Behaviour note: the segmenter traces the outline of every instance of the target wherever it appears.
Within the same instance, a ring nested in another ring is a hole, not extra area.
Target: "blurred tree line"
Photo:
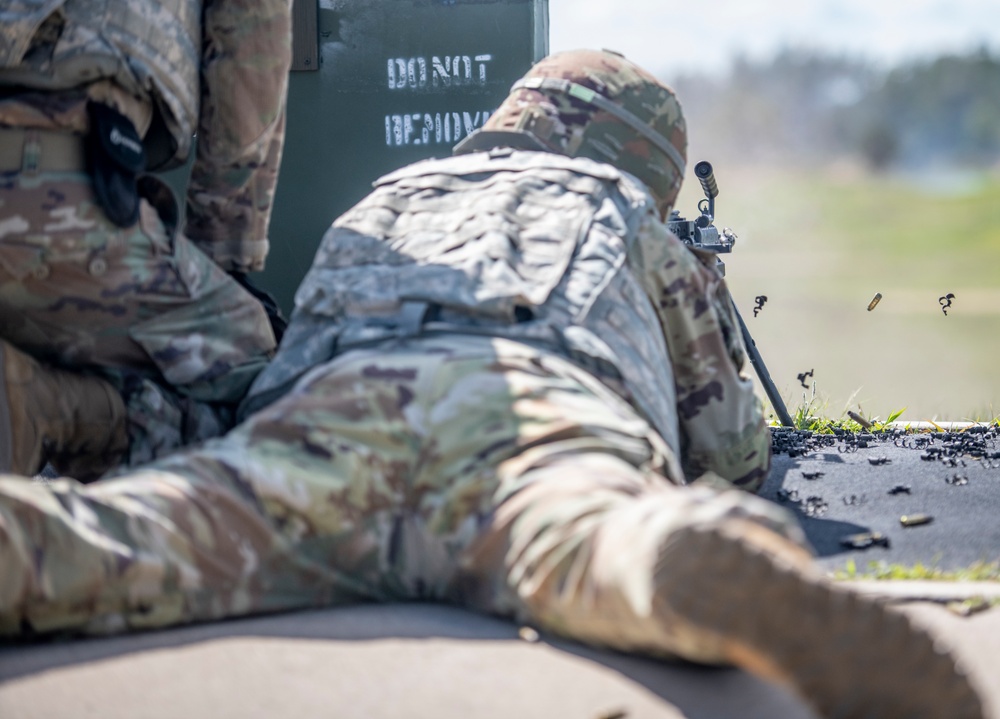
[[[1000,59],[984,48],[962,55],[943,56],[883,69],[861,59],[789,49],[766,61],[735,60],[725,76],[688,75],[668,79],[684,104],[693,148],[711,148],[711,156],[783,164],[824,164],[839,158],[858,158],[873,169],[922,169],[930,167],[991,167],[1000,164]]]

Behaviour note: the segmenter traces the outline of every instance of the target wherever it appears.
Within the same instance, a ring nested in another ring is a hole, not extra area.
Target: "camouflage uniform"
[[[0,595],[0,618],[6,630],[76,628],[97,633],[262,612],[368,600],[435,599],[517,617],[570,636],[622,649],[718,660],[720,648],[650,612],[659,549],[680,526],[748,518],[802,543],[796,523],[781,509],[725,484],[757,488],[769,468],[769,436],[749,380],[729,298],[721,278],[667,231],[649,194],[635,179],[606,165],[544,153],[500,151],[417,163],[379,181],[374,192],[333,224],[297,297],[297,310],[281,350],[250,393],[248,419],[222,439],[85,488],[65,479],[45,485],[2,480],[0,514],[7,529],[0,564],[8,568]],[[682,486],[704,474],[703,486]]]
[[[682,173],[683,155],[648,166],[656,152],[683,145],[683,119],[669,89],[640,78],[637,107],[651,110],[660,150],[621,140],[619,124],[635,118],[589,101],[586,86],[543,83],[514,90],[496,124],[520,113],[532,137],[502,139],[545,149],[550,129],[569,115],[542,106],[572,96],[600,110],[578,133],[568,121],[575,151],[516,151],[485,137],[492,150],[414,164],[382,179],[369,196],[333,223],[296,298],[296,313],[275,360],[258,376],[242,409],[247,419],[224,436],[87,486],[63,478],[47,484],[0,476],[0,635],[69,630],[99,633],[361,601],[437,600],[504,615],[592,644],[707,662],[728,661],[799,688],[824,716],[983,717],[976,691],[929,637],[877,603],[827,587],[813,572],[801,530],[787,511],[752,495],[770,467],[769,435],[748,378],[731,300],[712,263],[695,255],[663,225]],[[595,85],[639,74],[610,53],[567,53],[573,77]],[[585,147],[642,158],[632,169],[657,175],[649,184],[576,150]],[[529,80],[561,72],[559,57],[534,67]]]
[[[245,416],[284,394],[303,373],[352,347],[421,333],[478,333],[526,342],[570,358],[607,384],[649,421],[671,449],[667,477],[678,483],[708,471],[751,491],[762,483],[769,465],[769,437],[751,380],[744,372],[746,361],[732,302],[712,256],[703,261],[673,236],[661,221],[653,198],[633,177],[605,164],[543,152],[493,151],[413,164],[376,181],[374,192],[336,221],[322,242],[311,269],[296,294],[296,311],[279,354],[259,377],[241,409]]]
[[[621,649],[718,661],[719,649],[699,635],[650,612],[659,549],[680,526],[748,518],[803,541],[794,522],[780,508],[736,490],[721,492],[710,486],[680,486],[666,479],[672,451],[635,409],[588,372],[554,353],[504,339],[451,335],[388,342],[375,349],[351,351],[309,372],[288,395],[251,417],[225,437],[122,476],[85,486],[67,479],[45,484],[0,478],[0,630],[8,634],[69,628],[101,633],[266,612],[376,600],[439,600],[508,616],[576,638]]]
[[[231,425],[235,406],[275,350],[275,337],[262,305],[227,273],[261,270],[268,248],[267,231],[284,134],[284,106],[290,57],[290,0],[64,0],[13,0],[0,29],[0,336],[42,360],[65,366],[100,371],[122,391],[128,404],[132,462],[145,461],[177,445],[220,434]],[[197,131],[197,152],[188,189],[184,227],[172,192],[149,176],[138,181],[139,221],[123,227],[112,222],[96,199],[88,152],[93,152],[92,122],[87,106],[109,106],[126,117],[143,141],[151,170],[175,166],[187,160]]]

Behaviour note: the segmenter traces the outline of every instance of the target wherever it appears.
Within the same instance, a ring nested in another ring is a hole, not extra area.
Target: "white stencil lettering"
[[[399,146],[438,144],[453,144],[482,126],[490,115],[491,111],[460,112],[414,113],[386,115],[384,119],[386,146]]]
[[[468,85],[485,85],[487,81],[487,64],[493,60],[492,54],[480,54],[473,56],[464,55],[444,56],[432,56],[429,63],[425,57],[403,58],[390,58],[387,62],[387,82],[389,90],[420,90],[424,89]],[[432,70],[428,78],[428,63]]]

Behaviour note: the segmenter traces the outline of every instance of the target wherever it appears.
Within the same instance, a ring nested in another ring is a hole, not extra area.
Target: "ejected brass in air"
[[[904,526],[916,526],[930,523],[933,519],[931,515],[920,513],[916,514],[900,516],[900,523]]]
[[[882,298],[882,294],[880,292],[875,294],[875,295],[869,304],[867,308],[868,311],[872,311],[877,305]]]

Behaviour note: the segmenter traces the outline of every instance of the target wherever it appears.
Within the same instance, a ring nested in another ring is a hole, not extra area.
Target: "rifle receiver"
[[[719,193],[711,162],[701,161],[694,166],[694,172],[701,184],[706,197],[699,202],[698,207],[700,214],[695,220],[686,220],[676,209],[672,212],[667,225],[681,241],[696,249],[719,253],[730,252],[737,236],[726,227],[721,234],[714,224],[714,199]],[[725,274],[725,266],[721,259],[718,259],[717,266],[721,274]]]

